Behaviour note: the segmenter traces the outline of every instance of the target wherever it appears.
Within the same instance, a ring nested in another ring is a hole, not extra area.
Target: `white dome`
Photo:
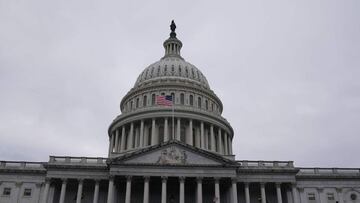
[[[209,85],[207,80],[200,70],[193,65],[187,62],[183,59],[179,57],[175,56],[169,56],[163,58],[147,67],[138,77],[134,87],[138,87],[145,83],[156,80],[177,79],[185,81],[190,82],[196,83],[207,89],[210,89]]]

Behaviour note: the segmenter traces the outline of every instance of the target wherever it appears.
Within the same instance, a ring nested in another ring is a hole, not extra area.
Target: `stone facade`
[[[50,156],[49,162],[22,162],[0,161],[0,203],[7,203],[65,203],[91,203],[128,203],[132,202],[155,203],[204,203],[209,202],[226,203],[360,203],[360,168],[307,168],[295,167],[292,161],[260,161],[236,160],[232,151],[233,129],[227,120],[221,116],[223,108],[222,102],[211,89],[205,76],[193,65],[185,61],[180,54],[182,42],[176,38],[175,24],[171,24],[171,37],[164,42],[165,56],[145,69],[139,76],[133,88],[125,95],[120,104],[121,114],[114,119],[108,130],[109,150],[107,158],[95,157],[70,157]],[[167,106],[159,105],[160,96],[171,95],[172,105]]]

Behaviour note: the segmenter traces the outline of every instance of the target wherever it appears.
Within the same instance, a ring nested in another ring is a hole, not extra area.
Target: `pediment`
[[[127,155],[127,156],[115,158],[112,162],[113,164],[148,165],[169,165],[188,166],[203,165],[210,166],[233,165],[236,163],[223,157],[217,154],[203,150],[184,144],[180,143],[176,141],[173,141],[162,145],[154,146],[146,150]]]

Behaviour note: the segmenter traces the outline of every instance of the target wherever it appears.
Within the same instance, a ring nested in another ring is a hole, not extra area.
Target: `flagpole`
[[[173,102],[172,100],[173,104],[172,105],[172,139],[175,139],[175,135],[174,124],[174,108],[175,104],[173,96],[172,97]]]

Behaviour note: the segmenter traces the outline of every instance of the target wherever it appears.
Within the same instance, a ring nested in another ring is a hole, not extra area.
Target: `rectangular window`
[[[31,189],[30,188],[26,188],[25,187],[23,196],[26,197],[30,197],[31,195]]]
[[[335,200],[335,198],[333,193],[327,193],[327,197],[329,201]]]
[[[315,201],[316,200],[315,195],[314,193],[308,193],[308,200],[311,201]]]
[[[3,189],[3,195],[5,196],[9,196],[11,193],[11,188],[10,188],[7,187]]]

